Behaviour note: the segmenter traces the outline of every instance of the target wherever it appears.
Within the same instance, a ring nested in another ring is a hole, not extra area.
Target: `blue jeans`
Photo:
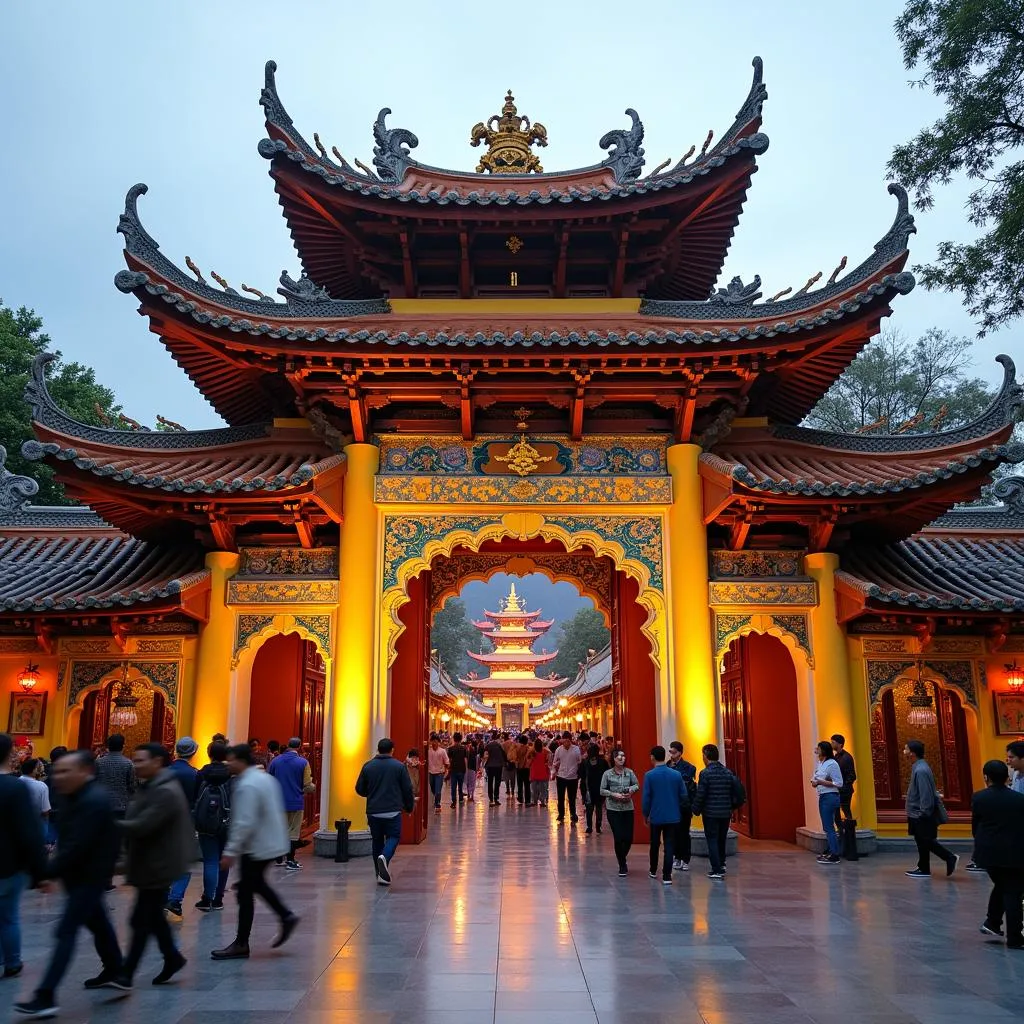
[[[819,811],[828,846],[829,852],[832,856],[839,856],[839,839],[835,823],[836,815],[840,807],[840,794],[836,791],[819,793]]]
[[[22,965],[21,952],[20,899],[26,883],[26,877],[23,873],[17,872],[11,876],[0,879],[0,951],[5,969],[17,968]]]
[[[181,903],[185,896],[186,890],[191,878],[191,872],[187,871],[174,881],[169,888],[166,901],[174,903]]]
[[[434,797],[434,807],[440,807],[444,783],[444,774],[430,774],[428,777],[431,791]]]
[[[464,789],[465,773],[460,773],[452,772],[450,775],[451,799],[452,803],[455,803],[457,799],[456,793],[458,790],[458,799],[462,800],[465,794]]]
[[[399,845],[402,821],[400,813],[392,817],[379,817],[371,815],[367,818],[371,834],[372,856],[374,863],[382,853],[389,864]]]
[[[105,970],[115,973],[121,969],[122,959],[116,936],[107,914],[104,902],[104,886],[100,884],[73,886],[68,889],[66,903],[56,929],[56,941],[47,970],[36,991],[36,996],[52,999],[57,986],[67,969],[73,954],[79,928],[84,927],[92,932],[96,949]]]
[[[205,835],[199,834],[199,843],[203,858],[203,898],[213,901],[222,901],[226,887],[229,869],[220,868],[220,862],[226,842],[226,837]]]

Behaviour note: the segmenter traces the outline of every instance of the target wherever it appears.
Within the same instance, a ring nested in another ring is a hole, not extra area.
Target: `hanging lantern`
[[[125,676],[118,685],[117,690],[113,698],[109,719],[110,726],[125,729],[131,728],[138,724],[138,717],[136,709],[139,701],[138,697],[134,696],[131,683],[127,679],[127,670]]]
[[[39,681],[38,666],[30,662],[19,674],[17,678],[18,682],[25,692],[31,692],[35,687]]]
[[[907,719],[908,724],[923,727],[931,727],[937,725],[937,717],[932,696],[927,693],[925,686],[920,677],[915,681],[913,692],[907,699],[911,709],[908,714]]]
[[[1019,666],[1014,658],[1012,663],[1005,664],[1006,680],[1007,685],[1010,691],[1014,693],[1020,693],[1024,686],[1024,667]]]

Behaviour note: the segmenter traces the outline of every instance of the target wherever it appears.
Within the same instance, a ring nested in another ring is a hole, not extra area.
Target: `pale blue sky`
[[[92,364],[134,417],[151,423],[158,412],[195,429],[219,420],[135,312],[136,301],[115,291],[111,278],[123,266],[116,224],[127,188],[141,180],[151,187],[139,206],[146,224],[168,257],[183,265],[187,253],[202,269],[273,292],[281,268],[299,268],[263,159],[255,151],[264,130],[258,101],[265,59],[277,60],[279,93],[300,130],[367,162],[372,146],[371,124],[381,105],[394,108],[390,125],[411,128],[419,137],[418,160],[471,170],[479,154],[467,146],[469,127],[498,110],[506,88],[512,87],[521,111],[547,125],[550,143],[542,158],[549,171],[589,164],[604,156],[596,141],[607,129],[626,126],[624,107],[635,106],[645,123],[648,170],[728,126],[749,88],[751,57],[762,55],[769,95],[763,127],[772,143],[760,162],[723,276],[762,274],[766,294],[802,283],[819,269],[827,276],[844,254],[855,266],[887,228],[894,212],[883,169],[892,147],[939,114],[931,94],[910,89],[891,26],[902,5],[888,0],[861,0],[857,4],[651,1],[636,6],[603,0],[548,2],[359,5],[336,2],[84,3],[7,0],[0,10],[0,88],[5,99],[5,149],[0,176],[5,203],[0,261],[0,294],[8,304],[34,306],[64,356]],[[975,330],[958,297],[918,290],[896,302],[894,322],[912,336],[935,324],[972,336]],[[935,210],[919,215],[911,259],[928,260],[940,240],[972,237],[961,208],[968,188],[962,183],[939,192]],[[1013,327],[976,344],[977,372],[995,382],[994,354],[1019,348]]]

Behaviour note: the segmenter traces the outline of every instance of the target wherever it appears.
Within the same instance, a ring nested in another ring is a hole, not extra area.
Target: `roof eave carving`
[[[124,293],[147,292],[191,315],[200,322],[242,330],[257,326],[266,318],[285,320],[308,319],[340,319],[389,313],[391,305],[384,299],[354,300],[336,300],[303,275],[296,282],[286,271],[282,271],[278,291],[286,300],[278,302],[266,296],[261,299],[248,299],[232,288],[215,288],[203,279],[187,274],[163,255],[158,244],[142,224],[138,211],[138,198],[148,192],[148,185],[140,183],[129,189],[117,230],[125,239],[126,260],[132,268],[141,263],[153,271],[152,275],[138,269],[121,270],[114,277],[115,286]],[[213,304],[217,309],[207,309],[204,303]],[[242,315],[232,317],[225,309]]]
[[[514,190],[471,190],[467,196],[431,192],[422,196],[397,189],[411,169],[429,175],[453,176],[474,181],[493,181],[493,176],[432,166],[415,160],[410,151],[418,146],[418,137],[406,128],[387,128],[385,118],[392,113],[390,108],[382,108],[373,124],[373,170],[357,160],[354,167],[335,148],[333,160],[317,138],[316,151],[299,133],[281,101],[276,84],[276,62],[268,61],[265,68],[265,84],[260,96],[270,137],[259,141],[258,152],[269,161],[282,154],[332,185],[340,185],[376,198],[398,198],[407,201],[472,203],[554,201],[536,190],[521,196]],[[609,153],[600,163],[557,173],[500,176],[503,185],[591,175],[604,169],[612,172],[617,187],[588,194],[570,188],[565,195],[555,195],[554,200],[565,202],[646,192],[687,182],[724,162],[725,158],[747,149],[753,155],[767,150],[768,137],[756,134],[767,92],[763,82],[763,62],[755,56],[752,86],[734,121],[716,145],[688,165],[686,156],[667,171],[640,178],[644,162],[644,125],[633,108],[625,110],[632,123],[630,129],[614,129],[604,134],[597,145]]]

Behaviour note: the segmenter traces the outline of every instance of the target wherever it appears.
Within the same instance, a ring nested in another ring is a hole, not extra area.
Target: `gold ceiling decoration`
[[[512,174],[542,173],[543,169],[537,156],[530,148],[535,144],[542,147],[547,145],[547,130],[541,123],[532,124],[529,118],[518,113],[511,90],[506,95],[501,115],[492,115],[487,122],[478,122],[471,131],[471,145],[475,147],[483,143],[488,144],[488,150],[482,157],[476,169],[477,173]]]
[[[515,255],[522,249],[525,243],[517,235],[513,234],[507,240],[505,244],[508,249]]]

